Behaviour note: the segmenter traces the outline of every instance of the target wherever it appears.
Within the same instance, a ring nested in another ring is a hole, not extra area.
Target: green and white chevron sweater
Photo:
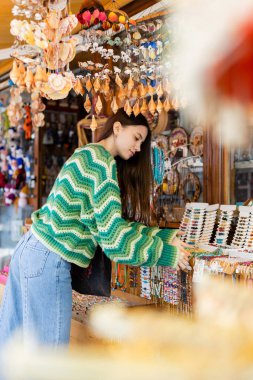
[[[176,232],[168,229],[162,230],[155,227],[147,227],[137,222],[129,222],[122,218],[120,191],[117,178],[116,162],[109,152],[100,144],[89,144],[84,147],[78,148],[62,168],[57,178],[45,205],[40,209],[32,214],[32,232],[47,248],[60,255],[66,260],[82,267],[87,267],[94,255],[98,243],[104,252],[111,260],[128,265],[147,266],[159,265],[176,267],[178,259],[178,249],[171,244]]]

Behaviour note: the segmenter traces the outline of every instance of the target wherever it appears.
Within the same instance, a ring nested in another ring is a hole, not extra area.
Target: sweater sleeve
[[[171,244],[173,240],[176,236],[178,232],[178,229],[161,229],[157,227],[148,227],[138,222],[129,222],[129,224],[137,229],[137,231],[141,232],[141,233],[151,237],[156,236],[160,237],[165,243]]]
[[[178,260],[178,248],[168,243],[171,241],[171,233],[167,234],[162,231],[155,231],[151,228],[150,230],[140,223],[130,223],[122,217],[120,191],[117,179],[116,166],[114,159],[108,159],[108,165],[103,166],[103,173],[100,173],[99,178],[94,187],[93,200],[94,214],[96,222],[97,232],[96,240],[101,246],[105,254],[112,260],[124,264],[140,266],[149,266],[158,265],[176,267]],[[155,236],[151,235],[155,232]]]

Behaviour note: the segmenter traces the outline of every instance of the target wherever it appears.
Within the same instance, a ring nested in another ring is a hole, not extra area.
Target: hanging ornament
[[[156,105],[153,98],[153,95],[152,95],[148,105],[148,108],[151,114],[154,115],[156,110]]]
[[[46,20],[45,21],[47,26],[52,29],[58,29],[59,27],[61,13],[56,11],[50,11],[47,16]]]
[[[146,89],[143,84],[142,82],[138,87],[140,97],[145,97],[146,95]]]
[[[86,98],[86,99],[84,103],[84,107],[87,113],[89,113],[91,110],[91,102],[89,97],[87,93]]]
[[[90,76],[86,82],[85,86],[88,92],[90,92],[92,88],[92,84],[90,78]]]
[[[101,87],[99,78],[97,77],[94,82],[93,85],[93,87],[96,93],[97,92],[100,90],[100,86]]]
[[[116,75],[115,82],[121,89],[123,86],[121,78],[120,78],[118,73]]]
[[[80,95],[84,95],[84,89],[80,79],[78,78],[76,81],[75,85],[73,87],[74,90],[77,95],[82,94]]]
[[[134,35],[132,37],[134,38],[132,39],[139,40],[141,39],[141,35],[138,31],[132,34]]]
[[[168,112],[171,108],[170,102],[168,98],[166,98],[163,104],[163,107],[166,112]]]
[[[98,125],[94,115],[92,115],[92,121],[90,127],[90,128],[93,132],[97,129]]]
[[[119,24],[115,23],[112,25],[112,31],[115,32],[119,32],[120,30],[121,29]]]
[[[108,92],[104,94],[104,98],[106,102],[107,102],[111,101],[113,94],[111,90],[108,91]]]
[[[116,100],[116,96],[113,96],[113,100],[111,104],[111,108],[114,114],[116,114],[117,110],[118,112],[118,108],[119,108]]]
[[[145,97],[142,102],[142,105],[140,111],[145,117],[146,112],[147,114],[148,108],[147,103]]]
[[[150,85],[148,87],[148,93],[151,95],[153,95],[155,91],[155,88]]]
[[[99,115],[101,112],[103,108],[102,102],[100,96],[98,96],[96,104],[95,109],[96,114]]]
[[[29,67],[28,66],[27,71],[25,77],[25,84],[28,92],[31,92],[34,82],[34,77],[33,73]]]
[[[118,21],[118,16],[115,12],[111,11],[108,15],[108,20],[113,23],[117,23]]]
[[[46,70],[44,69],[39,65],[38,64],[34,78],[35,87],[39,90],[43,83],[43,82],[47,82],[48,78],[48,76]]]
[[[158,98],[157,105],[157,107],[156,108],[159,114],[161,113],[163,109],[163,105],[160,99],[161,98]]]
[[[124,111],[126,112],[128,116],[130,116],[132,112],[132,108],[129,102],[129,100],[127,100],[124,107]]]
[[[133,112],[136,118],[139,114],[140,112],[139,102],[139,99],[138,99],[135,104],[133,108]]]
[[[59,53],[59,59],[62,61],[67,61],[67,59],[70,53],[71,46],[70,44],[66,42],[63,42],[59,44],[59,50],[58,55]]]
[[[161,97],[163,96],[163,90],[161,82],[158,86],[156,91],[158,96]]]
[[[128,91],[131,92],[131,90],[132,90],[134,86],[134,82],[131,75],[130,75],[127,85]]]
[[[135,87],[132,91],[131,97],[135,99],[138,98],[138,91]]]
[[[124,88],[122,87],[120,87],[120,89],[117,96],[119,97],[117,98],[121,100],[119,101],[123,101],[125,98],[126,97]]]
[[[12,82],[16,84],[17,81],[20,75],[19,68],[18,64],[16,60],[13,61],[13,66],[11,71],[10,74],[10,78],[12,81]]]
[[[152,49],[149,49],[149,58],[153,60],[156,58],[156,50],[154,48],[150,48]]]
[[[110,83],[110,79],[106,79],[102,85],[101,88],[101,92],[106,95],[107,94],[110,92],[110,88],[109,83]]]
[[[25,91],[26,87],[25,76],[25,74],[21,74],[23,75],[20,75],[20,77],[17,83],[18,87],[20,88],[21,92]]]

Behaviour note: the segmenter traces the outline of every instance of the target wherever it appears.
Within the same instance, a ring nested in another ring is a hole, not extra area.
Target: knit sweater
[[[94,256],[97,244],[101,246],[105,254],[112,260],[119,263],[138,266],[148,266],[159,265],[176,267],[178,259],[178,249],[171,244],[176,232],[168,229],[162,230],[155,227],[147,227],[137,222],[129,222],[122,217],[122,208],[117,173],[116,162],[112,155],[100,144],[89,144],[84,147],[76,149],[74,153],[63,166],[48,197],[46,204],[40,209],[32,214],[32,233],[50,250],[58,254],[68,261],[83,267],[87,267]]]

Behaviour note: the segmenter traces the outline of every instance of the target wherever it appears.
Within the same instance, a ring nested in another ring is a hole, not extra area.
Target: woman
[[[88,267],[98,243],[110,259],[119,263],[140,266],[164,265],[184,269],[188,266],[187,253],[182,246],[186,245],[175,237],[177,231],[146,227],[143,223],[149,224],[150,218],[150,194],[152,194],[152,179],[150,159],[150,149],[151,135],[147,121],[142,115],[135,117],[132,113],[129,117],[121,108],[115,115],[107,120],[98,144],[90,144],[76,150],[60,171],[45,205],[39,210],[32,214],[33,223],[31,229],[18,243],[13,256],[0,314],[0,340],[1,344],[19,327],[23,328],[24,338],[32,332],[36,333],[39,342],[43,344],[59,345],[69,343],[72,300],[71,278],[70,274],[71,262],[83,267]],[[135,219],[139,222],[130,222]]]

